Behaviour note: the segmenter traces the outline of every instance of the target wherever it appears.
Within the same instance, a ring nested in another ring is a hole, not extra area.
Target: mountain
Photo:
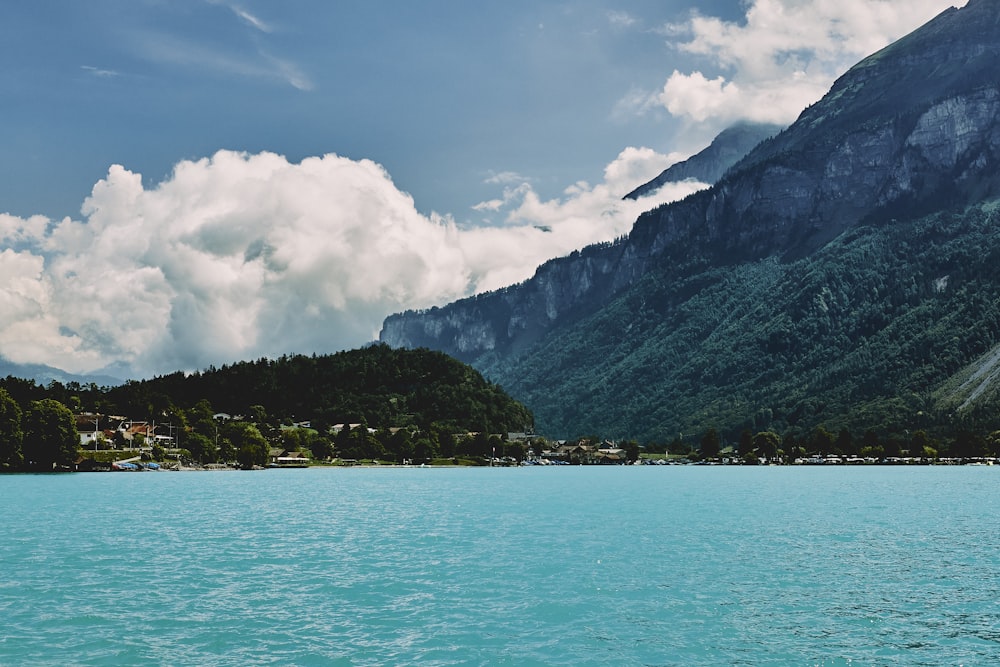
[[[667,183],[691,180],[703,183],[714,184],[735,164],[743,158],[754,148],[762,142],[776,135],[782,130],[782,126],[770,124],[748,123],[740,123],[725,130],[716,137],[707,148],[686,160],[670,166],[654,179],[638,187],[624,197],[628,199],[635,199],[653,192]]]
[[[41,364],[17,364],[0,357],[0,377],[13,377],[29,379],[43,385],[53,382],[57,382],[62,384],[75,383],[82,385],[113,386],[120,384],[124,381],[121,377],[102,372],[87,374],[74,374],[49,366]]]
[[[744,428],[811,429],[820,424],[856,429],[954,429],[961,425],[996,428],[1000,405],[994,385],[1000,317],[995,306],[1000,287],[996,202],[1000,185],[1000,1],[972,0],[964,8],[947,10],[921,28],[857,64],[836,81],[827,95],[802,113],[796,122],[746,155],[709,189],[641,215],[628,237],[546,263],[525,283],[434,309],[393,315],[384,322],[381,339],[393,346],[425,346],[447,352],[473,364],[533,409],[539,431],[560,435],[595,432],[613,436],[666,439],[712,426],[731,434]]]

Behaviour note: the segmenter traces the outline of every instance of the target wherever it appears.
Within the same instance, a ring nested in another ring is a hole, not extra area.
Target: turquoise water
[[[0,477],[0,665],[1000,665],[1000,467],[799,468],[661,467],[594,468],[560,467],[515,469],[322,469],[203,473],[130,473]]]

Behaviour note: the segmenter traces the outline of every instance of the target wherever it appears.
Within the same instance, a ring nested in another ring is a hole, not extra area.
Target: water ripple
[[[574,468],[513,470],[312,470],[253,473],[168,473],[1,477],[0,496],[10,518],[0,526],[1,664],[36,665],[695,665],[983,665],[1000,663],[1000,539],[991,528],[1000,506],[997,472],[991,469],[896,469]]]

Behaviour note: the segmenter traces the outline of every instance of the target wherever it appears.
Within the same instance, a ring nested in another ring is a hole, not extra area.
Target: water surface
[[[515,469],[322,469],[203,473],[136,473],[0,476],[0,665],[14,665],[984,665],[1000,664],[1000,467],[743,468],[731,467],[560,467]]]

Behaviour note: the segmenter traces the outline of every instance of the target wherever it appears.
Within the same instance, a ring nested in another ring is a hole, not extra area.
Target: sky
[[[742,120],[790,123],[850,66],[961,0],[507,0],[500,2],[377,0],[11,0],[0,5],[0,354],[15,363],[41,363],[77,373],[104,371],[138,377],[287,353],[324,354],[376,340],[383,317],[400,310],[425,308],[525,280],[546,260],[627,234],[639,213],[707,186],[694,183],[671,184],[637,203],[620,197],[705,146],[723,128]]]

